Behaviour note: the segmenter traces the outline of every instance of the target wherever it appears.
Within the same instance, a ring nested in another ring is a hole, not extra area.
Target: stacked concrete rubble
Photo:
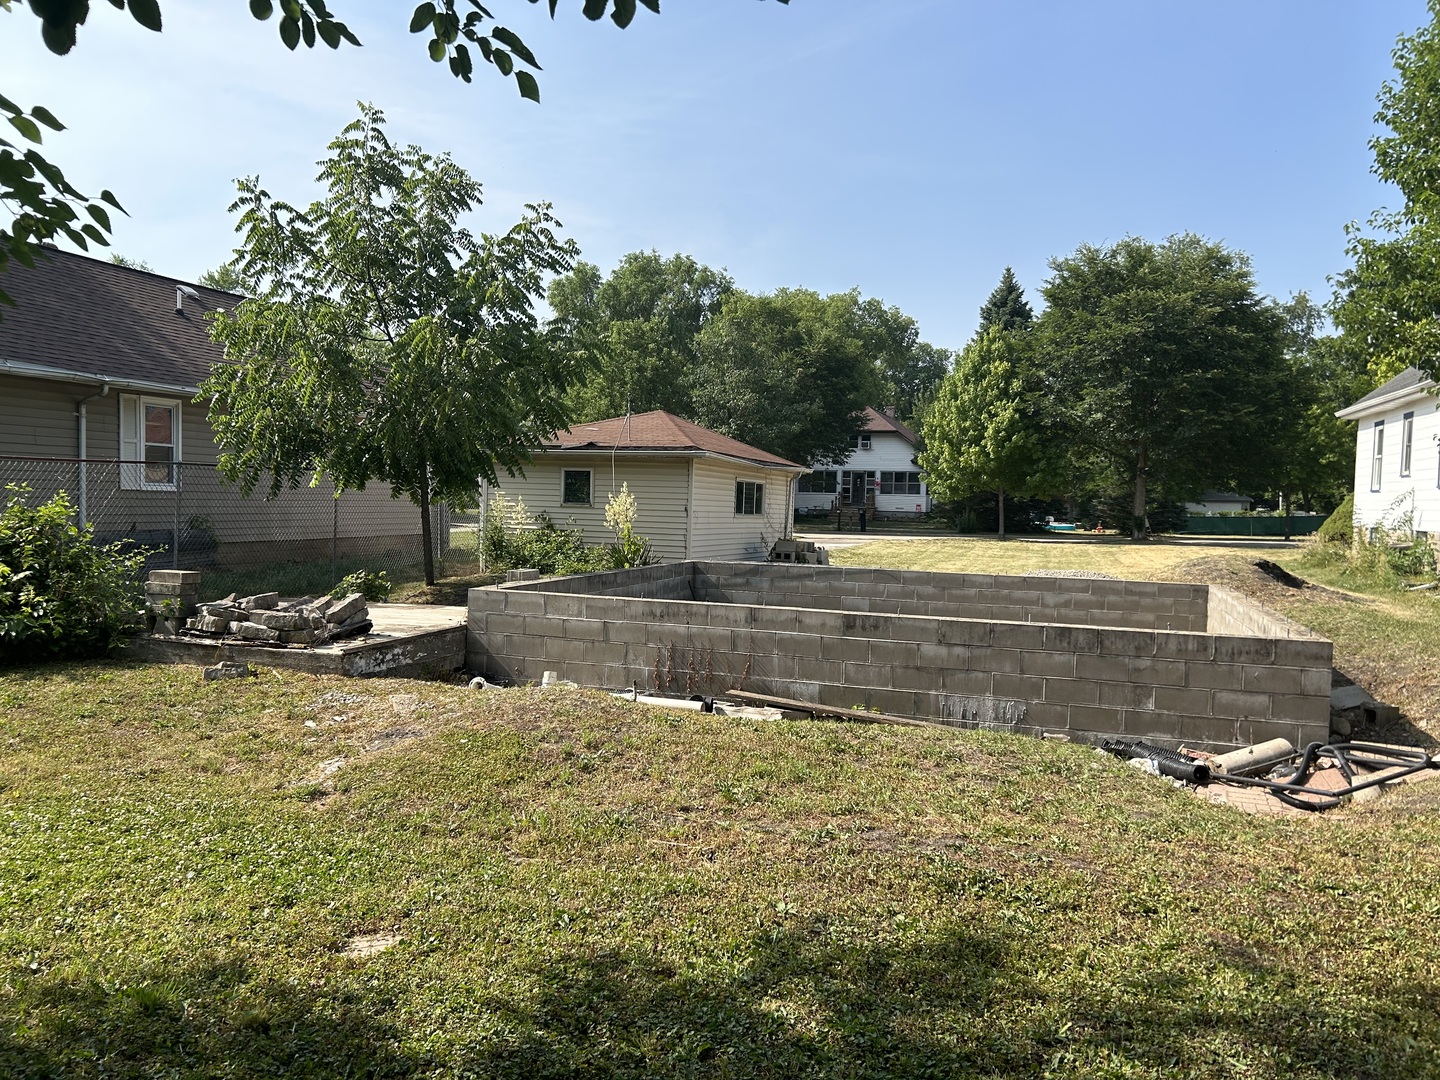
[[[235,636],[247,642],[289,645],[317,645],[367,632],[372,627],[364,594],[353,593],[341,598],[304,599],[281,606],[278,593],[271,592],[237,599],[233,594],[221,600],[198,605],[198,614],[186,622],[186,631],[210,637]]]

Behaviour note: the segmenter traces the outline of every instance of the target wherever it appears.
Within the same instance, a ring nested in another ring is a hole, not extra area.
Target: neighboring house
[[[866,407],[863,431],[851,439],[851,452],[844,462],[820,467],[799,481],[795,505],[801,513],[827,511],[840,507],[867,506],[883,517],[915,516],[928,511],[932,505],[926,483],[917,464],[918,436],[893,417],[893,408],[882,411]]]
[[[1247,512],[1251,510],[1253,502],[1251,498],[1233,493],[1208,491],[1203,493],[1199,501],[1185,503],[1186,511],[1192,515],[1211,515]]]
[[[243,498],[214,468],[217,454],[198,387],[224,354],[209,338],[204,314],[239,303],[239,296],[48,247],[40,252],[33,270],[12,261],[0,281],[16,303],[0,310],[0,484],[26,483],[40,496],[65,489],[103,540],[126,537],[179,553],[180,565],[254,564],[415,547],[419,529],[418,512],[406,501],[390,500],[388,488],[345,494],[337,507],[328,485],[287,493],[273,501]]]
[[[1358,421],[1354,499],[1354,526],[1371,532],[1378,526],[1430,534],[1440,530],[1440,425],[1434,381],[1417,369],[1411,367],[1336,414],[1339,419]]]
[[[582,529],[588,542],[599,543],[614,539],[603,518],[609,495],[627,484],[637,503],[636,533],[649,539],[656,555],[663,561],[694,559],[727,560],[764,558],[775,541],[791,536],[793,482],[806,468],[660,410],[580,425],[559,433],[535,450],[524,476],[505,477],[496,490],[510,500],[522,499],[530,514],[544,513],[556,526]]]

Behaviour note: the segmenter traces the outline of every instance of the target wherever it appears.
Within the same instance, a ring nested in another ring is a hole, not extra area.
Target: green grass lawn
[[[1430,1077],[1440,1074],[1440,780],[1323,819],[1259,820],[1206,804],[1082,748],[979,733],[665,715],[586,692],[538,689],[480,693],[437,683],[338,680],[268,672],[259,679],[204,685],[197,669],[102,663],[0,673],[0,1076],[677,1076]],[[356,935],[396,935],[395,947],[365,959],[343,955]]]

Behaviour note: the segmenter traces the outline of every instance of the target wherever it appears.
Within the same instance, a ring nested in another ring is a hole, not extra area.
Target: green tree
[[[925,447],[918,459],[933,494],[943,501],[956,501],[979,490],[996,492],[999,506],[999,538],[1005,538],[1005,499],[1007,494],[1033,494],[1043,486],[1047,452],[1027,355],[1031,336],[992,326],[959,353],[954,370],[941,382],[921,428]]]
[[[112,264],[128,268],[149,272],[153,272],[153,268],[144,260],[126,256],[120,253],[112,253],[109,260]]]
[[[241,273],[232,261],[201,273],[196,283],[216,290],[246,295],[250,290]]]
[[[1209,486],[1233,483],[1263,457],[1271,439],[1268,401],[1283,361],[1284,323],[1276,308],[1257,297],[1248,257],[1192,234],[1181,234],[1158,244],[1133,236],[1108,247],[1083,246],[1070,256],[1051,260],[1053,275],[1043,289],[1048,309],[1039,321],[1048,398],[1078,453],[1131,494],[1131,531],[1135,540],[1148,536],[1148,496],[1159,491],[1171,498]]]
[[[731,278],[680,254],[665,259],[653,251],[628,253],[608,278],[602,278],[598,268],[586,263],[551,284],[548,296],[556,338],[575,355],[593,364],[593,376],[572,388],[570,405],[577,421],[594,420],[660,408],[684,416],[690,415],[693,374],[698,362],[696,339],[705,325],[719,312],[722,300],[735,288]]]
[[[240,181],[238,269],[256,291],[230,313],[215,315],[214,335],[236,363],[219,366],[205,384],[223,472],[248,492],[267,482],[271,495],[314,474],[327,473],[341,488],[357,488],[379,479],[420,508],[426,583],[435,582],[429,507],[440,500],[462,508],[475,504],[478,477],[495,480],[497,467],[514,472],[528,460],[527,449],[569,421],[562,397],[575,371],[570,354],[551,347],[534,312],[548,276],[571,271],[577,254],[573,241],[559,241],[548,205],[531,206],[525,218],[503,235],[474,238],[455,222],[480,200],[480,185],[449,158],[389,143],[380,111],[368,106],[330,145],[318,178],[327,195],[302,210],[272,198],[255,177]]]
[[[1028,329],[1034,321],[1034,314],[1011,268],[1007,266],[1004,270],[1000,282],[980,310],[980,323],[977,333],[977,339],[993,326],[1008,331]]]
[[[816,465],[845,459],[851,436],[859,433],[863,409],[875,400],[880,386],[867,346],[867,333],[855,292],[825,297],[806,289],[781,289],[772,294],[754,295],[737,290],[724,297],[719,314],[703,328],[697,340],[699,361],[692,400],[692,420],[796,462]]]
[[[0,233],[0,272],[11,258],[30,267],[39,244],[63,236],[85,251],[91,242],[106,247],[111,229],[109,209],[124,210],[108,189],[92,200],[67,181],[61,170],[34,148],[42,142],[41,126],[59,132],[65,126],[41,105],[27,111],[0,94],[0,113],[31,146],[26,148],[0,137],[0,203],[13,219]],[[538,60],[520,36],[497,22],[491,9],[477,0],[423,0],[410,15],[408,31],[424,36],[429,57],[468,84],[478,60],[505,77],[513,76],[520,95],[539,102]],[[362,44],[350,29],[331,12],[324,0],[248,0],[249,11],[259,21],[269,20],[279,9],[278,34],[286,48]],[[40,19],[44,44],[57,55],[66,55],[76,46],[78,29],[90,15],[91,0],[0,0],[0,10],[28,9]],[[659,0],[583,0],[582,14],[592,22],[608,18],[621,29],[628,28],[640,6],[659,14]],[[129,11],[134,20],[146,29],[161,32],[163,21],[159,0],[108,0],[111,7]],[[553,20],[560,0],[544,0]],[[13,300],[0,289],[0,303]]]
[[[1371,171],[1383,181],[1397,186],[1404,202],[1398,210],[1378,210],[1368,219],[1369,232],[1354,222],[1347,227],[1349,253],[1355,264],[1337,279],[1336,321],[1346,334],[1364,343],[1371,355],[1371,375],[1378,384],[1412,365],[1440,380],[1440,277],[1434,270],[1440,259],[1440,127],[1436,104],[1440,99],[1440,0],[1429,0],[1430,24],[1399,40],[1393,55],[1397,78],[1382,85],[1375,121],[1389,130],[1369,140],[1375,159]]]
[[[1288,512],[1296,496],[1311,511],[1317,502],[1330,511],[1353,485],[1355,440],[1353,427],[1333,414],[1373,389],[1364,351],[1351,338],[1324,334],[1325,313],[1302,292],[1279,307],[1285,321],[1284,367],[1271,401],[1271,421],[1275,435],[1269,452],[1263,456],[1266,472],[1266,489],[1277,494]]]
[[[870,404],[895,406],[899,419],[909,422],[914,418],[919,404],[944,376],[949,369],[951,353],[919,340],[918,326],[912,317],[876,298],[861,298],[858,290],[852,290],[851,295],[865,344],[877,372],[880,384],[879,397]]]

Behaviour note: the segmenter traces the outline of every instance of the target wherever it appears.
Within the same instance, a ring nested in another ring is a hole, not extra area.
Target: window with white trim
[[[737,481],[735,492],[735,514],[740,515],[762,515],[764,511],[763,506],[764,483],[749,481]]]
[[[591,496],[592,486],[592,470],[564,469],[562,473],[562,503],[566,505],[590,505],[592,500]]]
[[[1411,475],[1414,417],[1414,412],[1406,412],[1402,418],[1402,426],[1400,456],[1400,475],[1405,478]]]
[[[177,464],[181,459],[181,401],[134,395],[121,395],[119,399],[120,417],[120,457],[123,463],[120,468],[121,489],[129,490],[174,490],[177,482]]]
[[[880,494],[885,495],[921,495],[921,480],[919,472],[903,471],[889,472],[883,470],[880,474]]]
[[[1372,457],[1372,463],[1370,491],[1381,491],[1384,432],[1384,421],[1374,421],[1373,428]]]
[[[872,449],[872,435],[866,431],[858,434],[852,434],[849,438],[849,445],[852,450],[868,450]]]
[[[799,492],[806,493],[836,494],[838,488],[838,473],[834,470],[820,470],[801,477],[799,483]]]

